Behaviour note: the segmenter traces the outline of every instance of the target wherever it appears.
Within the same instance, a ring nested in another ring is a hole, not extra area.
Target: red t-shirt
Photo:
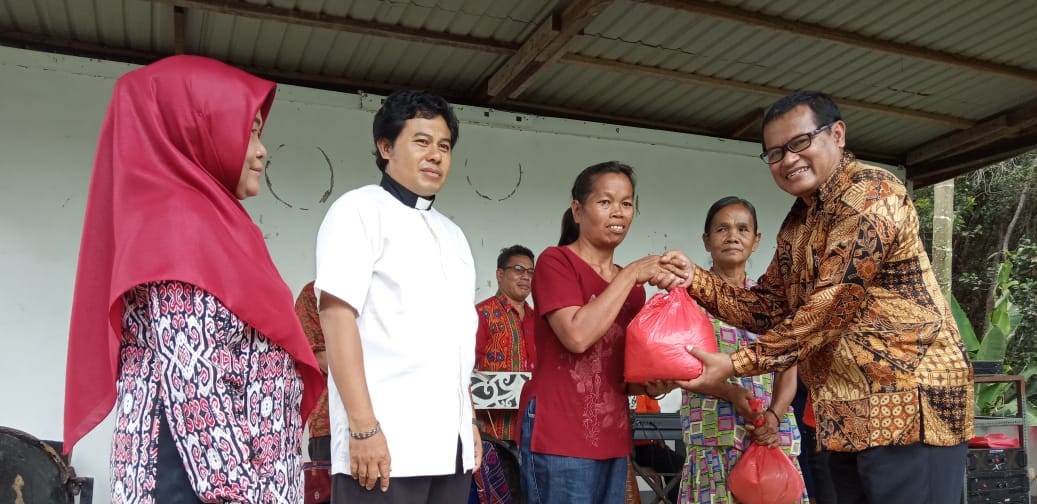
[[[631,290],[617,318],[603,337],[582,354],[572,353],[563,346],[545,318],[558,309],[586,305],[610,285],[574,252],[567,247],[548,247],[538,258],[535,268],[532,291],[537,318],[535,333],[537,360],[532,380],[523,388],[520,411],[524,412],[529,400],[535,398],[537,403],[531,443],[532,452],[601,460],[628,456],[631,451],[631,435],[629,423],[629,406],[624,388],[623,373],[624,339],[626,326],[644,305],[646,295],[643,286],[637,286]]]

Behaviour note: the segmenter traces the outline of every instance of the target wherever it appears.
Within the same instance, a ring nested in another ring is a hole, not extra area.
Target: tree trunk
[[[1009,252],[1010,240],[1014,230],[1018,222],[1020,216],[1027,203],[1028,195],[1032,184],[1033,176],[1027,178],[1027,181],[1022,190],[1014,213],[1010,221],[1006,230],[1001,249],[1001,259],[1004,260]]]
[[[954,179],[938,183],[934,187],[933,200],[934,204],[933,219],[933,234],[932,243],[934,272],[945,298],[949,300],[951,295],[953,255],[954,192]]]
[[[1028,195],[1031,188],[1034,177],[1032,173],[1027,179],[1020,193],[1016,208],[1010,221],[1005,231],[1000,250],[995,255],[997,259],[997,265],[1007,259],[1011,238],[1015,227],[1023,210],[1027,206]],[[986,301],[985,313],[989,319],[989,315],[993,309],[995,301],[995,295],[999,266],[994,266],[993,273],[991,280],[991,286]],[[989,325],[988,319],[985,325]]]

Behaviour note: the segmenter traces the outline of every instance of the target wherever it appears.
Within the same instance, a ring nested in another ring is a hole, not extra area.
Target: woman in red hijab
[[[112,502],[119,503],[184,502],[301,502],[300,444],[304,419],[324,387],[321,374],[294,312],[292,295],[272,262],[261,233],[238,200],[258,194],[266,150],[258,138],[274,96],[274,84],[211,59],[177,55],[126,74],[118,80],[100,134],[87,204],[72,311],[67,368],[64,446],[67,451],[116,407],[116,423],[111,456]]]

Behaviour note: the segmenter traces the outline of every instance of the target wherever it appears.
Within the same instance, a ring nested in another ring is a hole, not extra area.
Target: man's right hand
[[[694,278],[695,267],[695,263],[688,258],[682,251],[676,250],[666,252],[660,258],[659,263],[661,268],[675,275],[682,280],[678,287],[685,288],[690,286]]]
[[[350,464],[352,476],[357,479],[359,484],[368,490],[372,490],[379,479],[382,492],[388,491],[390,479],[391,461],[386,439],[383,432],[379,431],[372,437],[361,440],[350,438],[349,442]]]

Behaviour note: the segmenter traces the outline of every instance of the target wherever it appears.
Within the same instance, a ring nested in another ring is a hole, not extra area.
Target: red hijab
[[[173,279],[196,285],[217,297],[238,317],[292,355],[305,384],[302,411],[304,421],[324,389],[324,379],[295,314],[292,294],[272,262],[261,232],[234,194],[241,174],[256,112],[267,118],[276,85],[210,58],[176,55],[130,72],[118,79],[100,134],[87,202],[70,323],[65,395],[64,448],[67,454],[74,444],[108,415],[115,399],[125,292],[139,284]]]

